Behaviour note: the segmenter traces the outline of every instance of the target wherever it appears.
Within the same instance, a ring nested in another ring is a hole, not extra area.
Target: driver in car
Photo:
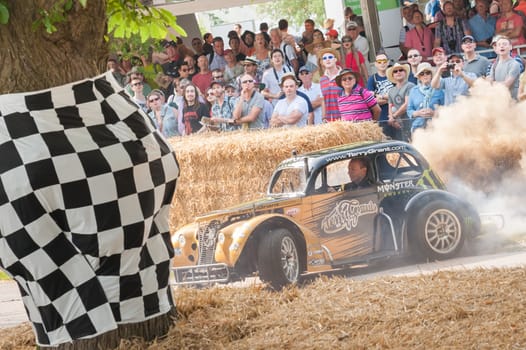
[[[369,177],[367,176],[368,168],[368,160],[364,158],[354,158],[349,161],[348,166],[348,174],[351,180],[351,182],[344,185],[343,189],[345,191],[364,188],[369,187],[371,184]]]

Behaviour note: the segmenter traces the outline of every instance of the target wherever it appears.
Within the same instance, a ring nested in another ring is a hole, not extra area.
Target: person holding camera
[[[474,73],[464,71],[464,62],[462,56],[459,54],[452,54],[448,56],[448,60],[440,65],[435,73],[431,82],[431,87],[435,89],[442,89],[444,92],[444,105],[449,105],[455,102],[458,95],[467,95],[470,88],[477,77]]]

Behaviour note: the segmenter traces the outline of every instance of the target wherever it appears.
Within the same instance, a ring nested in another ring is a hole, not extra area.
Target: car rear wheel
[[[437,200],[425,205],[418,213],[416,224],[413,228],[413,236],[416,241],[416,248],[419,254],[431,259],[447,259],[457,255],[462,248],[465,238],[462,223],[458,216],[459,210],[453,205],[445,201]]]
[[[286,229],[281,228],[270,231],[263,236],[259,244],[258,251],[258,267],[260,279],[265,282],[269,283],[271,287],[277,290],[281,289],[283,286],[297,282],[300,274],[300,268],[298,251],[296,243],[291,233]]]

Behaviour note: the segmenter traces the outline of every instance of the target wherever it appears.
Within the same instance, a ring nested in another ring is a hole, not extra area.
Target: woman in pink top
[[[373,93],[357,84],[360,78],[360,74],[350,69],[343,69],[335,79],[336,82],[343,90],[338,98],[338,105],[341,116],[341,120],[354,121],[360,121],[377,120],[381,112],[381,110],[375,98]]]
[[[432,57],[432,52],[434,40],[434,36],[431,30],[427,27],[423,21],[425,16],[419,10],[415,10],[413,14],[412,22],[416,26],[406,33],[406,38],[404,46],[410,49],[418,49],[424,58]]]

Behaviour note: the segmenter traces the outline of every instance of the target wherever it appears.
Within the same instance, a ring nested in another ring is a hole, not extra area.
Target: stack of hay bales
[[[190,222],[195,216],[214,210],[222,209],[243,202],[262,197],[266,191],[270,177],[278,164],[283,160],[290,157],[294,149],[299,154],[333,146],[360,141],[373,140],[381,140],[384,136],[376,123],[358,123],[338,122],[302,128],[285,128],[256,131],[240,131],[225,133],[209,133],[169,139],[176,152],[180,167],[180,176],[172,206],[170,221],[172,231]]]

